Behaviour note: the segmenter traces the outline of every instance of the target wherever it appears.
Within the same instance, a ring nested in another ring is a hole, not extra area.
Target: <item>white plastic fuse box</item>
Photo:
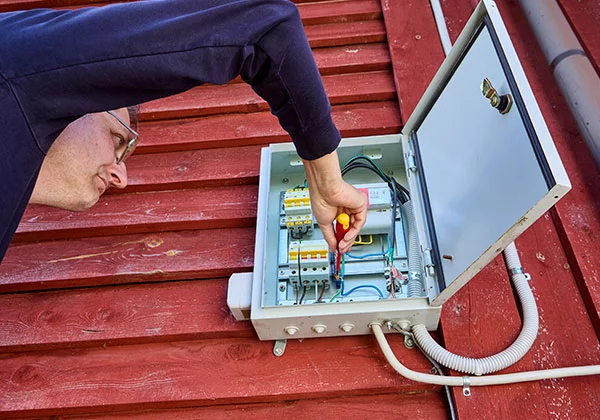
[[[437,328],[442,304],[569,191],[570,183],[494,1],[482,0],[400,134],[383,136],[344,139],[338,149],[341,167],[348,168],[343,177],[369,196],[368,221],[352,250],[341,262],[330,252],[310,209],[303,168],[292,144],[276,144],[262,150],[254,270],[251,277],[250,318],[261,340],[270,340],[345,335],[369,334],[369,323],[400,320],[408,324],[425,324],[430,331]],[[238,281],[230,281],[229,294],[235,294],[242,290]]]

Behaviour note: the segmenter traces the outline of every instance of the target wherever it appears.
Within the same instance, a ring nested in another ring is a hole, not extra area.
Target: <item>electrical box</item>
[[[570,190],[570,183],[494,2],[482,0],[400,134],[348,139],[341,142],[338,152],[345,180],[365,192],[369,199],[367,222],[351,252],[340,261],[335,253],[331,253],[312,214],[302,163],[291,144],[276,144],[262,150],[254,270],[252,276],[251,319],[260,339],[271,340],[346,335],[370,334],[369,324],[375,321],[405,321],[408,325],[423,324],[432,331],[437,328],[442,304]],[[236,290],[236,283],[230,282],[230,294]]]

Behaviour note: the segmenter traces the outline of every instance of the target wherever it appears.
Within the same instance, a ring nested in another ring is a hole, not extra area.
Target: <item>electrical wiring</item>
[[[345,297],[357,290],[362,289],[368,288],[373,289],[378,293],[381,298],[385,298],[381,290],[377,287],[373,285],[360,285],[353,288],[347,292],[342,292],[341,296]]]
[[[306,235],[310,229],[307,225],[304,231],[299,230],[297,237],[293,232],[290,232],[292,239],[299,240],[303,239],[304,235]]]
[[[303,287],[303,291],[298,304],[301,305],[305,297],[307,289],[307,287],[305,284]]]
[[[345,255],[353,259],[363,259],[371,257],[375,257],[386,256],[388,253],[387,249],[386,251],[378,253],[374,253],[366,254],[358,256],[353,254],[347,253]]]
[[[346,162],[346,163],[342,169],[342,176],[354,169],[361,168],[369,170],[376,174],[387,183],[390,189],[396,188],[400,202],[404,203],[410,199],[410,194],[407,188],[398,183],[394,178],[387,175],[380,169],[374,161],[366,156],[355,156]]]
[[[347,292],[344,291],[344,284],[345,262],[345,254],[343,254],[341,259],[340,276],[341,286],[337,293],[330,299],[330,303],[339,296],[345,297],[357,290],[366,288],[373,289],[378,293],[381,298],[384,298],[382,291],[377,287],[373,285],[359,285],[353,288]]]
[[[407,336],[412,340],[415,345],[434,367],[436,372],[441,376],[445,376],[442,369],[441,365],[430,356],[428,355],[420,344],[415,338],[412,332],[402,330],[397,324],[394,324],[393,327],[396,331],[405,336]],[[448,385],[444,385],[445,392],[448,403],[450,410],[451,420],[457,419],[456,412],[451,393],[451,389]]]
[[[322,281],[322,288],[316,301],[317,303],[321,303],[322,301],[323,296],[325,291],[326,281]]]
[[[397,204],[397,197],[396,182],[392,183],[393,188],[392,189],[393,193],[392,200],[392,206],[391,237],[392,237],[389,248],[389,257],[390,265],[393,265],[393,258],[395,242],[396,236],[395,237],[396,229],[396,223],[395,218],[396,220]]]

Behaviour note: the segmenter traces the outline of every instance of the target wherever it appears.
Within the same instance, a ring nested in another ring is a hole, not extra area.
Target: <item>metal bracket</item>
[[[417,165],[415,156],[412,152],[407,154],[406,155],[406,160],[408,168],[411,172],[416,172],[417,170]]]
[[[408,334],[405,334],[404,337],[404,342],[406,348],[411,349],[415,347],[415,343],[413,338]]]
[[[466,398],[467,397],[471,396],[470,385],[470,378],[471,377],[465,376],[463,378],[463,394]]]
[[[274,342],[273,353],[275,356],[279,357],[283,356],[283,355],[285,351],[287,340],[283,339],[281,340],[277,340]]]

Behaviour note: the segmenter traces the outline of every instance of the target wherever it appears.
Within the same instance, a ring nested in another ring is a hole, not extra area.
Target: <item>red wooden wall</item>
[[[309,418],[319,417],[373,419],[402,418],[448,418],[448,411],[442,389],[402,379],[386,364],[372,337],[317,339],[290,342],[283,358],[272,357],[272,343],[258,341],[249,323],[236,323],[228,312],[225,299],[228,275],[252,269],[260,145],[288,140],[264,104],[246,85],[236,80],[224,87],[203,86],[178,96],[142,105],[141,145],[128,163],[130,187],[106,196],[89,213],[77,214],[31,205],[0,269],[0,418],[92,415],[101,419],[226,418],[262,418],[275,415]],[[508,371],[600,363],[598,336],[600,241],[599,199],[600,179],[517,4],[500,1],[499,6],[571,178],[574,190],[517,241],[523,264],[533,277],[532,286],[540,308],[540,335],[529,355]],[[397,133],[444,58],[428,1],[344,0],[297,4],[333,107],[333,116],[344,136]],[[519,313],[501,259],[497,259],[444,306],[440,333],[449,349],[474,357],[503,349],[519,333]],[[594,418],[600,398],[600,382],[597,377],[559,380],[477,389],[466,399],[458,389],[454,397],[460,418]],[[583,0],[576,4],[565,0],[561,2],[595,64],[600,57],[597,1]],[[456,37],[473,9],[470,0],[443,1],[452,39]],[[75,0],[0,0],[0,11],[43,6],[70,7],[93,3]],[[416,352],[405,349],[400,338],[392,335],[391,343],[402,361],[420,372],[430,369],[426,360]]]

